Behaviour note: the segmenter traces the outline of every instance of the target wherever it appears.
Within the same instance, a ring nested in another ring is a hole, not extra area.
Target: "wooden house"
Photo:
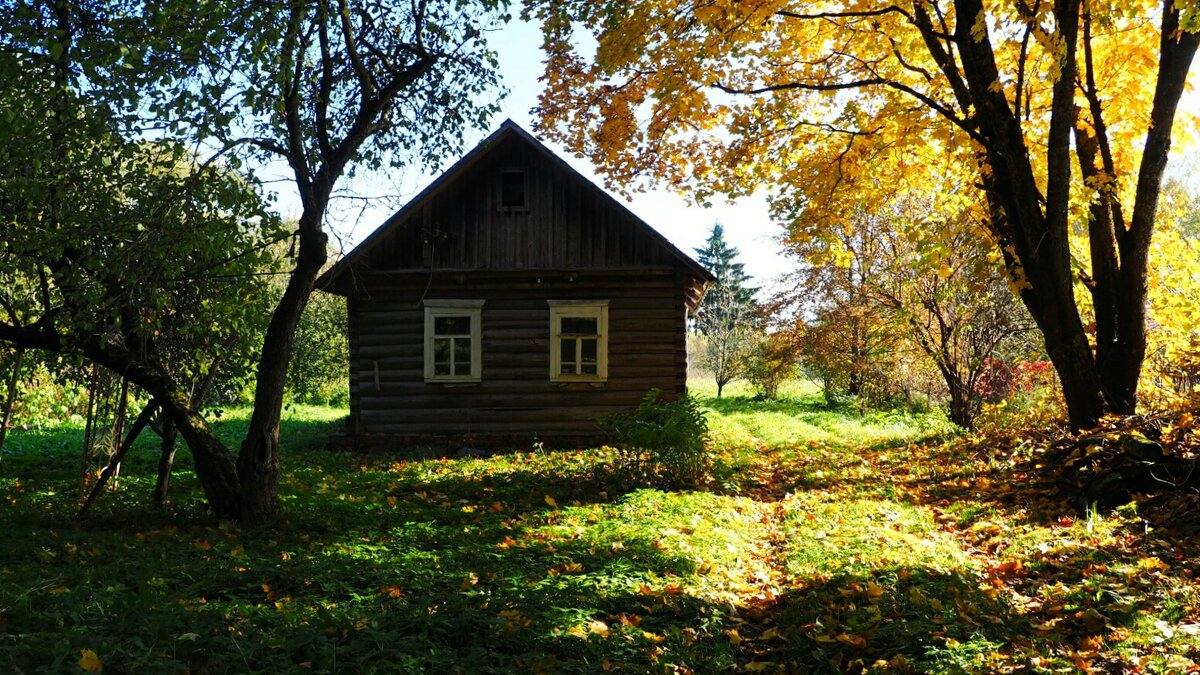
[[[321,288],[348,298],[350,357],[350,433],[453,446],[500,447],[559,446],[600,441],[599,417],[633,408],[654,387],[670,398],[686,390],[686,316],[697,307],[713,275],[514,123],[508,121],[387,221],[317,281]]]

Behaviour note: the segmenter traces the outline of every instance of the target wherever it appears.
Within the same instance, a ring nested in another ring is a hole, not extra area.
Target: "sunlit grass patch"
[[[946,420],[944,412],[914,413],[903,411],[870,411],[863,413],[845,406],[833,407],[828,406],[818,386],[808,381],[795,381],[782,388],[778,399],[769,401],[756,400],[752,391],[735,383],[728,385],[722,398],[715,398],[715,386],[709,383],[689,387],[709,411],[711,432],[718,444],[744,444],[773,447],[801,441],[811,441],[861,447],[953,432],[955,428]]]
[[[787,548],[787,570],[801,580],[826,577],[838,573],[862,574],[893,568],[922,567],[939,572],[967,568],[969,560],[953,538],[944,533],[926,510],[903,503],[838,497],[825,493],[797,493],[785,501],[787,515],[784,525]]]

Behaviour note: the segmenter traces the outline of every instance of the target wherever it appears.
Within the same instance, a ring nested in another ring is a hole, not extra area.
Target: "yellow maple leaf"
[[[460,591],[464,592],[469,590],[474,586],[478,584],[479,578],[477,573],[472,571],[468,573],[468,575],[464,580],[460,586]]]
[[[81,669],[87,672],[98,673],[102,672],[102,662],[96,652],[90,649],[82,649],[78,660],[78,664]]]
[[[1159,558],[1155,556],[1150,557],[1144,557],[1139,559],[1137,564],[1140,569],[1149,571],[1152,570],[1167,570],[1171,567]]]
[[[655,644],[659,644],[665,641],[666,638],[660,635],[647,631],[642,631],[642,637],[646,639]]]

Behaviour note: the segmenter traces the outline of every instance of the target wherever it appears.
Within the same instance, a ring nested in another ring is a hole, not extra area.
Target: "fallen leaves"
[[[95,651],[88,649],[82,649],[77,662],[79,667],[85,672],[96,673],[102,672],[103,668],[101,660]]]

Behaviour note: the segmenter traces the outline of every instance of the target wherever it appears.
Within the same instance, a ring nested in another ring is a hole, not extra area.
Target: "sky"
[[[792,270],[796,264],[785,257],[775,239],[782,234],[782,228],[771,222],[764,198],[749,198],[732,204],[715,197],[710,208],[689,204],[679,195],[665,191],[634,194],[631,201],[615,194],[629,209],[657,230],[682,251],[694,257],[695,249],[703,246],[716,221],[723,225],[727,242],[739,251],[738,262],[742,262],[754,285],[769,288],[771,279]],[[504,86],[510,90],[490,128],[467,138],[462,154],[466,153],[509,118],[532,134],[534,119],[530,111],[537,103],[540,87],[538,79],[543,72],[540,29],[535,25],[514,19],[490,37],[489,42],[497,52]],[[380,183],[380,177],[373,177],[370,183],[353,185],[353,192],[369,195],[388,194],[390,199],[366,200],[340,200],[331,206],[330,227],[341,242],[345,251],[366,237],[401,205],[416,195],[439,174],[411,172],[390,174]],[[587,160],[575,158],[561,146],[538,138],[578,171],[600,187],[603,183]],[[285,217],[289,209],[290,199],[284,198],[281,203]],[[459,157],[453,157],[444,166],[451,166]]]
[[[727,242],[739,251],[738,258],[763,296],[778,286],[774,283],[779,276],[796,270],[796,261],[784,255],[777,241],[783,232],[782,226],[771,221],[765,199],[757,196],[729,203],[715,197],[710,207],[689,204],[682,196],[663,190],[633,194],[630,199],[614,195],[681,250],[694,257],[695,249],[702,247],[715,222],[723,223]],[[534,119],[530,111],[536,105],[541,86],[538,79],[543,72],[540,29],[515,18],[488,38],[498,55],[501,79],[510,92],[500,103],[501,111],[493,120],[489,129],[467,136],[462,155],[495,130],[509,118],[533,134]],[[346,181],[352,194],[369,197],[387,195],[388,198],[341,200],[331,205],[329,225],[346,252],[363,239],[396,210],[437,177],[438,172],[398,171],[383,177]],[[598,185],[604,186],[588,161],[574,157],[560,145],[539,139],[578,171]],[[1181,110],[1200,108],[1197,91],[1186,93]],[[285,216],[299,214],[287,212],[299,201],[284,196],[280,204]],[[444,164],[448,168],[459,158],[454,156]]]

